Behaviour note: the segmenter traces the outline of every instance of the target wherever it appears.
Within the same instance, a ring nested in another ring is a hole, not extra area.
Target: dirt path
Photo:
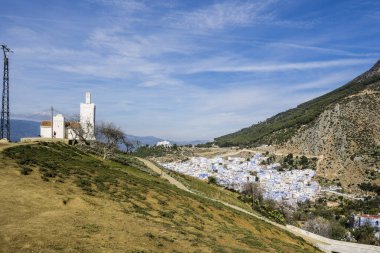
[[[231,156],[232,158],[232,156],[236,156],[243,152],[256,153],[257,151],[247,149],[244,149],[236,151],[226,153],[226,154],[221,155],[222,158],[223,156],[223,158]]]
[[[144,163],[148,168],[157,173],[161,175],[161,177],[167,180],[172,184],[179,188],[188,192],[192,192],[180,182],[175,179],[166,173],[160,168],[150,161],[146,160],[147,159],[139,158],[137,156],[137,159]]]
[[[334,240],[317,235],[293,226],[289,225],[283,226],[257,214],[250,212],[239,207],[219,200],[209,198],[198,194],[192,191],[183,185],[183,184],[167,174],[153,163],[147,160],[142,158],[137,158],[141,161],[149,168],[158,173],[161,174],[161,177],[167,179],[171,184],[175,185],[179,188],[188,192],[195,194],[200,197],[205,198],[212,201],[218,202],[226,206],[254,217],[269,223],[277,227],[285,230],[297,236],[301,237],[308,242],[314,245],[323,251],[329,253],[333,252],[340,253],[380,253],[380,247],[369,245],[353,243],[346,242]],[[246,150],[240,150],[243,151],[248,151]]]

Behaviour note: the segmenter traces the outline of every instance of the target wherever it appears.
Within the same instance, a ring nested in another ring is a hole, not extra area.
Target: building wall
[[[51,138],[51,127],[49,126],[40,126],[40,136],[43,138]]]
[[[159,141],[161,142],[157,142],[156,145],[157,146],[171,147],[173,145],[168,141]]]
[[[367,224],[376,229],[379,231],[380,229],[380,217],[370,217],[356,216],[355,214],[354,218],[354,222],[355,220],[354,226],[357,227],[363,226]]]
[[[91,103],[89,104],[81,103],[80,106],[80,123],[85,132],[87,132],[86,139],[91,140],[95,140],[95,104]]]
[[[66,135],[67,139],[72,140],[77,139],[77,137],[74,131],[70,128],[66,128]]]
[[[65,138],[65,124],[63,115],[59,114],[53,117],[53,128],[54,138],[58,138],[61,139]]]

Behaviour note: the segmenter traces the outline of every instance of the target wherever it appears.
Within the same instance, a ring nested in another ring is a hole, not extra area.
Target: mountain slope
[[[291,153],[316,155],[322,157],[317,172],[318,176],[341,183],[344,189],[357,192],[363,188],[358,184],[380,185],[380,60],[371,69],[345,85],[333,91],[266,120],[266,121],[241,130],[235,133],[217,138],[214,141],[221,146],[236,145],[249,145],[254,146],[262,144],[274,144],[277,148],[283,149],[283,153]]]
[[[278,114],[262,122],[240,130],[234,133],[215,138],[215,143],[220,146],[247,145],[273,144],[283,143],[289,140],[301,126],[311,123],[329,106],[333,104],[339,103],[340,100],[351,95],[356,94],[371,86],[379,86],[380,76],[380,61],[378,61],[371,69],[343,86],[331,92],[307,102],[287,111]]]
[[[171,185],[153,173],[149,173],[132,167],[109,161],[104,161],[70,146],[57,143],[43,143],[32,145],[15,145],[0,154],[0,184],[2,188],[0,192],[0,251],[7,252],[185,252],[320,252],[301,239],[259,220],[219,204],[183,191]],[[129,164],[140,165],[133,157],[125,156]]]
[[[299,128],[293,137],[286,143],[282,145],[288,152],[304,153],[318,155],[324,157],[319,164],[318,175],[330,179],[338,181],[342,184],[345,189],[354,190],[358,184],[365,183],[373,185],[380,185],[380,174],[378,170],[380,167],[380,83],[378,82],[368,86],[363,90],[355,94],[347,96],[326,108],[313,122]]]

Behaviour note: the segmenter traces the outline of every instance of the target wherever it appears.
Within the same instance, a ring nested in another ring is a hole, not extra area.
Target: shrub
[[[159,212],[161,216],[166,218],[170,218],[170,219],[174,217],[174,211],[159,211]]]
[[[215,177],[211,176],[209,176],[208,179],[208,183],[211,184],[217,184],[217,181]]]
[[[29,175],[33,170],[31,168],[27,167],[22,167],[20,170],[21,175]]]
[[[361,227],[356,229],[353,231],[353,235],[355,238],[359,243],[370,244],[376,244],[376,240],[377,241],[374,235],[374,228],[373,228],[369,225],[365,225]]]
[[[329,221],[321,217],[317,217],[307,220],[303,227],[306,230],[313,233],[326,237],[331,237],[332,231],[331,225]]]
[[[343,240],[345,239],[347,234],[347,230],[341,225],[337,222],[332,222],[331,225],[331,237],[334,239],[339,240]]]

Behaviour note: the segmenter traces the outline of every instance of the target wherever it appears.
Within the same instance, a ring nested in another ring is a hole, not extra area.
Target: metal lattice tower
[[[3,80],[3,85],[2,100],[1,121],[1,139],[5,138],[10,141],[10,128],[9,107],[9,63],[8,56],[9,52],[13,52],[5,45],[1,45],[4,55],[4,59]]]

